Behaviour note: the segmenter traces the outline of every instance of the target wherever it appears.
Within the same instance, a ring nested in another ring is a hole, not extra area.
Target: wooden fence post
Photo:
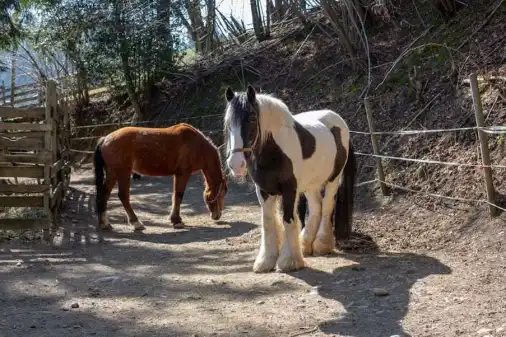
[[[12,69],[11,70],[11,99],[10,103],[11,107],[14,107],[15,105],[15,96],[16,76],[16,54],[14,51],[12,54],[11,65]]]
[[[2,81],[2,83],[0,87],[0,98],[3,100],[0,103],[0,105],[5,105],[6,101],[7,90],[6,88],[5,81]]]
[[[372,110],[370,106],[370,103],[367,97],[364,100],[364,104],[366,112],[368,123],[371,139],[373,150],[374,156],[379,156],[380,154],[378,142],[376,134],[374,134],[375,130],[374,120],[372,114]],[[375,157],[377,168],[380,187],[382,192],[383,196],[387,196],[391,193],[388,188],[384,183],[385,179],[384,170],[383,171],[382,161],[380,157]]]
[[[55,82],[51,80],[47,82],[46,91],[45,124],[50,125],[51,129],[45,132],[45,151],[51,153],[51,161],[44,163],[44,184],[51,186],[44,194],[44,212],[48,220],[48,222],[43,229],[44,233],[44,239],[49,242],[50,238],[50,228],[53,221],[51,209],[51,193],[53,187],[51,183],[51,167],[54,162],[54,146],[52,143],[52,133],[54,129],[53,116],[54,107],[52,105],[53,102],[51,98],[56,88]]]
[[[488,135],[480,128],[484,127],[484,120],[482,104],[478,86],[477,76],[476,73],[471,73],[470,80],[476,123],[478,128],[478,132],[480,144],[484,176],[486,185],[487,199],[489,203],[489,211],[491,216],[496,216],[497,208],[491,204],[495,204],[495,191],[493,183],[492,172],[490,165],[490,160],[488,144]]]

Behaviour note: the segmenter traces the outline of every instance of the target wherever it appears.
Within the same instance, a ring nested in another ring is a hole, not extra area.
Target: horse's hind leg
[[[174,228],[182,228],[184,225],[180,216],[180,207],[188,181],[190,176],[187,174],[182,175],[173,175],[173,182],[172,205],[172,209],[170,214],[170,218]]]
[[[142,223],[137,217],[131,206],[130,201],[130,173],[126,172],[118,176],[118,195],[127,214],[129,224],[133,225],[135,230],[141,230],[146,229]]]
[[[116,183],[117,179],[116,175],[110,170],[106,169],[106,178],[103,187],[103,193],[101,197],[98,201],[97,205],[99,216],[99,229],[106,230],[111,230],[112,228],[109,222],[107,215],[107,204],[111,193]]]
[[[332,217],[335,204],[335,199],[334,199],[338,189],[340,178],[340,176],[333,181],[326,184],[325,191],[325,195],[322,202],[322,215],[316,238],[312,245],[313,251],[313,255],[324,255],[332,253],[334,246],[334,239],[332,227]]]
[[[305,256],[312,255],[312,245],[317,233],[318,228],[321,220],[322,212],[322,197],[319,189],[315,191],[308,192],[306,197],[309,208],[309,217],[307,225],[302,230],[300,234],[300,239],[302,251]]]

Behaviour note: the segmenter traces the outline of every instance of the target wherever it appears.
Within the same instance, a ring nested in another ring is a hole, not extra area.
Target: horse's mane
[[[259,121],[261,133],[261,144],[266,141],[269,134],[275,135],[281,131],[285,127],[292,127],[294,122],[292,114],[287,105],[281,100],[270,95],[257,93],[256,98],[259,108]]]

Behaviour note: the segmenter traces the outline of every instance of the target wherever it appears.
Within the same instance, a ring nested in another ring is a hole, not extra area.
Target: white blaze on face
[[[233,149],[239,149],[244,147],[244,143],[241,134],[241,126],[231,124],[229,131],[229,150],[228,148],[230,154],[227,160],[227,165],[231,170],[234,176],[243,176],[247,174],[246,165],[246,161],[243,152],[239,152],[231,153]]]

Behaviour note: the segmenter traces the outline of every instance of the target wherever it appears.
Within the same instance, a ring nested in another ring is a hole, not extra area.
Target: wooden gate
[[[57,228],[58,213],[70,180],[69,146],[70,142],[70,128],[68,106],[65,101],[58,99],[56,82],[49,80],[46,87],[45,107],[22,108],[4,107],[0,106],[0,179],[0,209],[0,229],[20,230],[25,229],[43,229],[45,239],[50,240],[50,228]],[[25,208],[29,212],[21,213],[15,209]]]

